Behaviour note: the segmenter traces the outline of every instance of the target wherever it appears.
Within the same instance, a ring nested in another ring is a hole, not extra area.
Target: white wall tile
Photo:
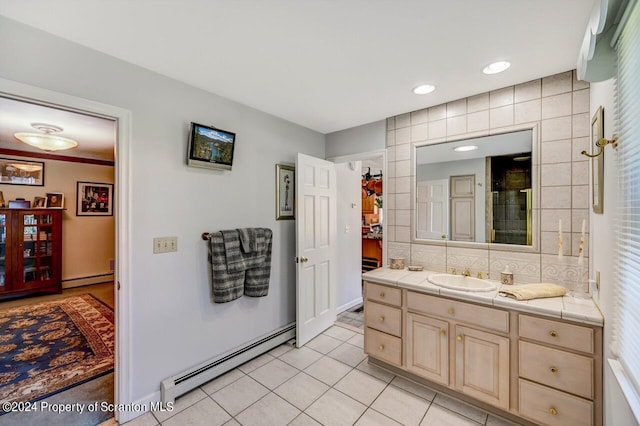
[[[395,161],[408,160],[410,159],[410,149],[411,145],[409,144],[397,144],[395,147]]]
[[[410,243],[393,242],[388,243],[388,258],[395,258],[399,257],[403,258],[407,260],[410,258]]]
[[[489,109],[489,93],[484,93],[467,98],[467,112],[470,113]]]
[[[441,120],[446,118],[446,104],[440,104],[442,105],[435,106],[428,109],[429,113],[429,122]]]
[[[467,99],[466,98],[451,102],[446,104],[446,117],[449,118],[464,115],[467,113]]]
[[[387,162],[391,163],[396,161],[396,152],[395,145],[391,146],[389,146],[387,150]],[[388,175],[390,175],[390,173],[388,170]]]
[[[572,163],[572,185],[589,185],[589,161],[581,161]]]
[[[496,90],[489,93],[489,100],[490,108],[492,109],[505,106],[510,105],[514,103],[514,88],[515,87],[511,86],[506,88]]]
[[[397,177],[410,176],[411,168],[410,160],[404,160],[402,161],[397,161],[395,162],[396,168],[396,175]]]
[[[557,255],[548,255],[544,254],[541,256],[542,272],[542,281],[545,282],[555,283],[566,287],[569,289],[581,272],[584,278],[588,270],[586,266],[587,262],[585,262],[583,267],[579,267],[577,260],[578,257],[564,256],[559,260]]]
[[[547,164],[572,161],[571,140],[567,138],[566,140],[543,142],[541,145],[541,164]]]
[[[580,252],[579,251],[580,243],[582,236],[580,232],[572,233],[572,249],[571,254],[574,256],[579,256]],[[589,254],[589,234],[585,233],[584,241],[583,246],[583,256],[588,258]]]
[[[442,118],[442,120],[430,122],[429,127],[428,133],[429,139],[433,139],[446,137],[446,120]]]
[[[454,117],[446,119],[447,132],[447,136],[457,135],[462,134],[467,132],[466,124],[467,118],[464,114],[460,116]]]
[[[484,110],[482,111],[475,112],[467,115],[467,131],[472,132],[484,130],[489,130],[489,110]]]
[[[407,176],[408,177],[398,177],[396,181],[396,193],[410,193],[411,191],[411,178]]]
[[[384,220],[387,226],[394,226],[396,225],[396,221],[398,210],[392,210],[384,208]]]
[[[589,232],[589,209],[577,209],[575,208],[571,210],[572,215],[572,229],[571,227],[572,232],[581,232],[582,226],[582,221],[585,220],[585,229],[588,234]]]
[[[417,124],[424,123],[428,122],[428,109],[424,109],[416,111],[410,113],[411,125],[414,126]]]
[[[411,264],[423,266],[427,270],[439,272],[446,272],[446,246],[440,246],[416,244],[411,244]]]
[[[490,267],[489,271],[490,275],[490,279],[496,280],[500,280],[500,274],[507,265],[514,275],[514,282],[515,284],[540,282],[541,273],[540,270],[540,254],[530,253],[510,252],[506,251],[490,250],[489,253]]]
[[[384,181],[383,187],[384,195],[391,194],[391,193],[395,194],[396,192],[396,184],[397,178],[385,178]]]
[[[544,119],[553,118],[571,115],[572,111],[572,93],[566,93],[542,98],[542,118]]]
[[[545,231],[541,232],[541,253],[546,254],[558,254],[558,234],[557,230],[554,232],[547,232]],[[563,255],[567,256],[571,255],[571,232],[563,232]],[[563,228],[567,226],[563,223]]]
[[[395,209],[395,199],[396,195],[394,193],[386,192],[385,192],[384,197],[384,202],[386,205],[385,209]]]
[[[583,89],[585,90],[573,91],[573,114],[582,113],[588,113],[590,105],[590,89]]]
[[[394,130],[395,128],[395,117],[388,117],[386,121],[386,128],[389,132],[389,130]]]
[[[447,247],[447,268],[448,272],[452,268],[456,268],[458,272],[462,272],[468,267],[474,276],[479,272],[489,272],[489,254],[488,250],[482,249],[474,249],[454,247]]]
[[[541,214],[540,227],[541,231],[555,232],[557,233],[559,224],[559,220],[562,220],[563,226],[565,230],[569,230],[567,228],[571,222],[572,218],[572,209],[541,209]]]
[[[410,194],[406,193],[398,193],[400,194],[396,194],[396,206],[395,206],[397,210],[401,210],[403,209],[407,210],[411,208],[410,201]]]
[[[541,120],[541,99],[534,99],[534,100],[518,103],[515,104],[514,109],[514,123],[516,124],[527,123]]]
[[[572,91],[572,85],[573,79],[572,72],[570,71],[565,73],[557,74],[552,76],[546,77],[542,79],[542,96],[544,97]]]
[[[578,80],[577,77],[577,72],[575,69],[573,72],[573,90],[575,91],[587,88],[591,87],[590,86],[589,82],[582,80]]]
[[[572,119],[570,115],[566,117],[562,117],[544,120],[542,120],[541,138],[542,142],[549,141],[567,139],[571,138]]]
[[[550,208],[571,208],[571,186],[558,186],[554,187],[541,187],[541,209]]]
[[[428,139],[428,123],[424,123],[420,124],[414,125],[411,128],[411,141],[414,142],[426,140]]]
[[[515,86],[515,102],[518,103],[531,100],[541,98],[541,80],[537,79],[526,83],[520,84]]]
[[[590,125],[591,121],[588,113],[579,114],[573,115],[573,132],[572,136],[573,138],[589,136],[590,134]]]
[[[513,105],[508,105],[503,107],[493,108],[490,111],[490,125],[491,129],[508,126],[514,125],[514,109]]]
[[[409,210],[396,210],[396,224],[400,226],[410,226],[410,215],[411,211]]]
[[[387,173],[389,177],[395,176],[396,174],[396,165],[395,161],[388,160],[387,165]],[[393,150],[391,149],[389,149],[388,148],[387,153],[389,156],[389,152]],[[393,149],[394,154],[395,156],[395,149],[394,151]]]
[[[406,127],[404,128],[396,129],[395,132],[395,145],[399,144],[403,144],[410,143],[410,127]]]
[[[541,186],[562,186],[571,185],[571,176],[572,170],[571,163],[556,163],[554,164],[543,164],[540,169],[541,171]]]
[[[386,233],[384,236],[389,242],[395,241],[395,226],[394,226],[390,225],[392,226],[387,226]]]
[[[395,117],[395,128],[398,129],[406,127],[409,127],[411,123],[410,117],[410,113],[404,113],[406,114],[402,114]]]
[[[589,208],[590,203],[589,190],[589,185],[580,185],[578,186],[572,186],[572,208],[583,209]]]
[[[410,241],[410,227],[404,226],[400,226],[396,225],[396,241],[399,242],[404,242],[409,243]],[[408,260],[408,256],[406,259]]]
[[[595,146],[591,149],[590,138],[588,137],[583,137],[579,138],[573,138],[572,143],[572,161],[584,161],[586,157],[580,153],[584,150],[590,153],[595,150]]]
[[[386,147],[395,145],[395,132],[394,130],[390,130],[386,132]]]

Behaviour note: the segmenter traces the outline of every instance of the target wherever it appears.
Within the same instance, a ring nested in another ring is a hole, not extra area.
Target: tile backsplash
[[[388,118],[386,143],[388,156],[387,185],[385,189],[385,203],[388,217],[392,219],[387,225],[388,257],[405,257],[412,264],[421,265],[430,270],[441,271],[470,269],[474,275],[480,272],[498,280],[501,272],[507,264],[513,272],[516,283],[537,282],[543,281],[564,284],[572,281],[581,269],[584,280],[588,275],[588,235],[585,240],[583,265],[578,265],[578,252],[583,218],[588,224],[590,203],[589,184],[589,161],[579,152],[589,149],[590,120],[589,113],[589,84],[575,79],[575,70],[563,73]],[[531,123],[538,125],[540,189],[540,217],[538,233],[539,243],[537,253],[494,250],[488,244],[478,244],[479,248],[452,246],[439,241],[432,244],[412,243],[410,222],[411,196],[411,184],[414,172],[411,156],[413,145],[480,136],[507,130],[511,127]],[[563,258],[558,258],[557,231],[559,218],[563,224]]]

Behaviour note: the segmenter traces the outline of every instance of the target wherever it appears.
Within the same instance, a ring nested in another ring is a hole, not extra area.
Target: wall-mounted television
[[[191,166],[214,169],[231,170],[233,161],[235,141],[235,133],[192,122],[190,130],[188,149],[187,165]]]

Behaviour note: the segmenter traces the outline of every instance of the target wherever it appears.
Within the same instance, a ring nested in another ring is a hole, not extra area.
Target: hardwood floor
[[[53,300],[75,295],[89,293],[113,309],[114,307],[114,282],[109,282],[107,283],[97,284],[78,287],[63,290],[61,294],[50,294],[34,296],[30,296],[1,300],[0,301],[0,309],[4,309],[36,303],[44,301]]]

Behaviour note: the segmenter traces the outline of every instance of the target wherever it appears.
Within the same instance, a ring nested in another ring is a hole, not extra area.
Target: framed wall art
[[[295,219],[295,168],[291,166],[276,164],[276,220],[290,220]]]
[[[603,214],[603,193],[604,171],[604,151],[603,149],[600,155],[591,158],[592,192],[592,207],[594,213]],[[601,149],[597,144],[598,141],[604,137],[603,107],[601,105],[593,116],[591,124],[591,138],[592,146],[595,152]]]
[[[114,185],[110,183],[81,182],[77,181],[77,193],[76,216],[113,216],[113,191]]]
[[[46,193],[46,200],[47,198],[46,204],[47,208],[64,208],[64,194],[62,193]]]
[[[44,186],[44,162],[30,161],[0,158],[0,183],[3,184],[19,185],[38,186]]]

